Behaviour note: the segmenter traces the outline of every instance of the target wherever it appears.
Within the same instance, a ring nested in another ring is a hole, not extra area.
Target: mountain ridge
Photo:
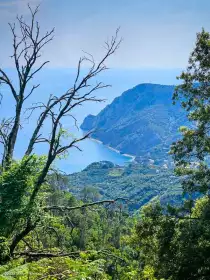
[[[145,83],[136,86],[122,93],[122,95],[115,98],[112,103],[108,105],[96,116],[88,115],[84,120],[81,126],[81,130],[96,130],[92,135],[93,138],[100,140],[104,144],[120,151],[121,153],[134,155],[142,161],[146,158],[148,159],[152,158],[156,161],[160,160],[162,161],[168,158],[167,152],[172,142],[178,139],[178,128],[186,122],[186,118],[182,108],[179,104],[173,105],[172,102],[172,98],[175,86]]]

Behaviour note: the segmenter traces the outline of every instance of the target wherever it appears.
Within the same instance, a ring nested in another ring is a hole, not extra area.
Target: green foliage
[[[183,186],[185,192],[191,194],[195,192],[200,192],[205,193],[209,192],[210,171],[209,168],[210,140],[209,132],[210,124],[210,90],[209,86],[210,80],[209,72],[210,66],[210,34],[203,29],[202,32],[198,33],[195,47],[189,59],[189,64],[187,70],[181,74],[179,78],[183,83],[177,87],[174,96],[174,100],[180,99],[183,107],[188,112],[188,118],[191,123],[191,127],[183,127],[180,129],[183,136],[181,140],[173,144],[171,151],[174,157],[176,165],[176,171],[178,175],[186,175]]]
[[[45,159],[44,157],[38,157],[34,155],[32,156],[23,158],[21,161],[15,161],[11,164],[10,168],[4,171],[0,175],[0,196],[1,200],[0,207],[0,234],[4,236],[9,237],[15,230],[22,223],[24,223],[24,219],[30,214],[27,208],[29,201],[30,195],[33,190],[35,181],[36,181],[43,166]],[[37,205],[39,205],[40,200],[42,196],[41,193],[37,200]]]
[[[0,173],[0,280],[76,279],[151,280],[202,280],[209,279],[210,271],[210,204],[209,187],[210,177],[209,162],[210,140],[209,136],[210,120],[210,108],[209,104],[210,94],[209,84],[210,52],[210,35],[203,30],[197,37],[196,46],[189,59],[189,67],[180,77],[184,82],[175,89],[174,100],[181,98],[182,105],[187,112],[190,125],[180,127],[183,138],[173,144],[171,151],[174,157],[176,166],[176,174],[183,178],[182,184],[185,196],[183,201],[179,181],[169,169],[152,164],[150,166],[134,163],[121,167],[108,162],[93,163],[81,172],[67,176],[54,173],[48,175],[45,184],[41,183],[34,197],[33,194],[46,162],[45,157],[30,156],[14,162]],[[168,145],[168,136],[164,134],[162,127],[168,119],[166,114],[160,126],[155,122],[150,122],[148,127],[161,135],[164,145],[160,144],[161,150]],[[113,199],[118,197],[129,198],[128,204],[117,201],[111,204],[85,205],[100,199]],[[146,114],[146,119],[153,114],[152,109],[145,109],[148,100],[142,97],[140,106]],[[55,141],[59,142],[59,137],[69,135],[61,129]],[[154,95],[151,103],[156,109],[160,109]],[[133,124],[132,120],[128,118],[127,121]],[[128,98],[127,102],[133,101]]]
[[[0,269],[0,280],[11,280],[15,279],[22,280],[32,280],[49,279],[53,280],[60,279],[70,279],[81,280],[85,279],[89,280],[93,279],[104,280],[109,279],[108,275],[104,271],[104,260],[100,259],[99,260],[91,261],[80,259],[74,260],[70,258],[64,257],[58,257],[60,258],[47,259],[43,259],[39,261],[26,264],[14,263],[9,264],[2,269]]]
[[[43,190],[40,202],[43,204],[35,204],[39,213],[32,213],[36,216],[42,214],[35,229],[30,231],[18,244],[15,250],[15,255],[19,252],[35,252],[59,254],[62,252],[72,252],[76,254],[76,261],[66,257],[68,264],[71,264],[71,269],[67,268],[59,262],[60,258],[55,262],[50,263],[50,259],[41,260],[32,262],[32,264],[28,264],[29,258],[25,257],[25,264],[9,263],[8,266],[2,266],[2,278],[6,275],[16,275],[17,279],[27,279],[28,275],[34,279],[39,279],[35,272],[38,271],[41,278],[45,275],[56,274],[65,274],[68,280],[69,274],[64,272],[73,270],[75,279],[109,279],[108,275],[112,275],[113,279],[118,279],[119,275],[123,275],[130,272],[131,268],[127,265],[132,259],[132,251],[129,246],[128,242],[125,242],[126,236],[130,236],[133,229],[134,222],[119,206],[105,208],[102,206],[75,210],[70,212],[55,210],[48,212],[43,211],[41,205],[49,206],[58,205],[69,207],[82,204],[82,202],[77,200],[68,192],[63,191],[59,189],[60,184],[56,182],[54,174],[48,178],[52,185],[47,190]],[[9,247],[5,238],[1,247],[1,263],[8,261],[8,253]],[[85,196],[86,201],[90,201],[93,196],[91,194],[91,189],[87,189],[88,193],[90,192],[90,196]],[[18,225],[15,229],[15,233],[21,230]],[[60,176],[59,181],[65,180],[65,177]],[[33,207],[33,212],[37,209]],[[78,255],[79,250],[82,253]]]
[[[3,263],[4,263],[4,262],[9,260],[9,246],[6,238],[4,237],[0,237],[0,262]]]
[[[168,279],[172,280],[185,279],[207,279],[210,272],[210,229],[208,221],[209,221],[209,197],[205,197],[197,200],[191,216],[185,216],[180,219],[178,219],[174,216],[165,215],[165,210],[160,208],[159,206],[149,205],[142,209],[142,217],[140,222],[137,227],[136,233],[133,239],[134,244],[139,247],[140,255],[139,260],[142,266],[143,272],[149,267],[153,269],[154,275],[157,279]]]
[[[182,190],[178,180],[171,171],[157,166],[150,167],[139,164],[133,163],[123,167],[120,167],[109,162],[103,161],[104,162],[94,163],[90,165],[82,171],[68,176],[69,181],[66,185],[66,188],[70,190],[76,197],[83,199],[84,190],[91,187],[93,192],[93,187],[95,188],[94,191],[99,193],[101,199],[110,199],[120,197],[124,197],[129,199],[128,204],[129,210],[133,210],[137,209],[146,203],[152,200],[156,200],[160,199],[163,204],[171,203],[174,204],[179,204],[182,199]],[[91,198],[94,200],[98,200],[97,196]]]
[[[136,228],[136,232],[133,238],[134,245],[139,248],[139,262],[141,266],[141,273],[144,277],[146,272],[150,273],[147,279],[167,279],[171,280],[188,279],[202,280],[209,279],[210,271],[210,228],[209,224],[210,216],[209,184],[210,180],[209,158],[210,146],[209,127],[210,129],[210,90],[209,86],[210,80],[209,72],[210,66],[210,33],[203,31],[197,34],[197,39],[195,48],[190,56],[188,70],[182,73],[180,77],[184,82],[177,87],[174,96],[174,100],[180,99],[183,107],[187,112],[190,123],[189,127],[183,126],[180,129],[183,138],[172,145],[171,152],[173,154],[176,166],[176,174],[183,178],[182,184],[184,192],[189,198],[179,210],[170,206],[166,209],[158,205],[150,204],[142,208],[141,219]],[[201,198],[194,200],[201,193],[205,195]]]

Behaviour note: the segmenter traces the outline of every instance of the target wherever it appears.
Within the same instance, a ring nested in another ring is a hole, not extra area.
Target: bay
[[[107,105],[111,103],[115,97],[119,96],[124,91],[140,83],[149,82],[168,84],[175,84],[175,78],[179,73],[179,69],[163,70],[165,69],[113,69],[99,77],[106,84],[111,84],[112,88],[106,88],[97,93],[97,97],[107,100],[101,103],[88,103],[84,106],[82,106],[73,112],[78,121],[78,127],[88,114],[97,114]],[[67,158],[56,162],[56,167],[68,174],[75,172],[79,172],[93,162],[102,161],[107,160],[119,165],[123,165],[131,161],[131,158],[112,150],[100,143],[89,139],[82,141],[79,145],[81,152],[76,149],[71,149]],[[60,95],[73,85],[72,84],[75,78],[76,69],[45,69],[33,80],[33,84],[41,84],[34,95],[27,102],[24,109],[29,107],[39,101],[46,102],[50,94]],[[36,126],[37,117],[40,112],[38,111],[28,118],[27,115],[23,113],[21,123],[24,128],[19,131],[18,140],[15,149],[15,158],[19,159],[23,156],[28,144],[31,134]],[[0,119],[14,117],[15,103],[8,89],[1,86],[1,94],[2,92],[4,97],[0,109]],[[75,128],[72,124],[72,120],[67,118],[63,124],[65,129],[70,132],[75,133]],[[40,155],[43,155],[47,153],[47,146],[39,144],[35,148],[34,152]],[[7,72],[13,81],[18,85],[17,80],[17,74],[14,69],[7,69]],[[43,136],[47,137],[50,130],[50,123],[47,121],[42,130]],[[0,153],[2,152],[2,148],[0,145]],[[82,131],[77,132],[81,135]]]
[[[57,160],[56,164],[58,168],[68,174],[81,171],[85,168],[90,164],[94,162],[105,161],[109,161],[115,163],[113,164],[124,165],[132,161],[132,158],[119,153],[115,151],[110,149],[106,146],[99,142],[91,139],[86,139],[81,142],[80,141],[79,148],[83,150],[81,151],[80,151],[75,148],[70,150],[69,154],[67,159]]]

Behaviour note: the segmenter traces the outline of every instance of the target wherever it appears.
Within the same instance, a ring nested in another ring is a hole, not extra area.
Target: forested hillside
[[[178,138],[178,128],[182,125],[186,123],[186,115],[180,105],[181,104],[172,105],[172,99],[174,86],[170,86],[153,84],[141,84],[125,92],[104,109],[96,116],[90,115],[86,117],[81,127],[84,130],[96,130],[91,136],[100,140],[105,144],[110,146],[126,154],[130,154],[138,156],[139,161],[147,161],[151,158],[159,163],[168,158],[167,153],[172,142]]]
[[[182,193],[179,178],[174,175],[172,170],[168,170],[157,166],[144,166],[134,163],[129,164],[126,166],[119,166],[115,165],[110,162],[98,162],[90,165],[81,172],[72,174],[68,176],[69,191],[79,198],[84,200],[87,196],[93,200],[104,199],[110,199],[120,197],[129,199],[126,204],[130,210],[138,209],[145,204],[151,201],[155,202],[160,200],[163,205],[168,203],[175,204],[181,204],[182,200]]]

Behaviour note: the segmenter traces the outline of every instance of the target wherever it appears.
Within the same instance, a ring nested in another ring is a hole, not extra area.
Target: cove
[[[109,148],[98,141],[96,141],[92,139],[85,139],[85,140],[79,143],[79,148],[83,150],[81,151],[80,151],[75,148],[70,150],[67,158],[62,160],[57,161],[56,165],[57,165],[59,169],[68,174],[74,173],[75,172],[79,172],[85,168],[90,164],[94,162],[104,161],[109,161],[115,163],[113,164],[124,165],[132,161],[132,158],[128,156],[121,154],[118,152]]]

